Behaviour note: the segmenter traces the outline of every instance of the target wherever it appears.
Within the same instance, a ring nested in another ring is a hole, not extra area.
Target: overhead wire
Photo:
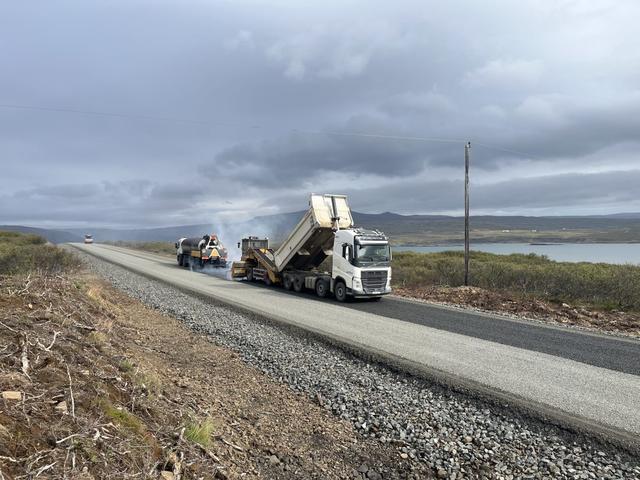
[[[108,117],[169,122],[207,126],[227,126],[254,129],[263,129],[262,125],[223,121],[198,120],[182,118],[111,112],[65,108],[47,107],[29,105],[7,104],[0,104],[0,108],[9,109],[39,111]],[[327,130],[294,129],[289,129],[291,133],[344,137],[351,137],[406,141],[458,144],[464,145],[469,140],[433,137],[411,136],[372,133],[364,132],[354,132]],[[472,145],[523,157],[539,159],[541,157],[529,153],[476,141],[471,138]]]

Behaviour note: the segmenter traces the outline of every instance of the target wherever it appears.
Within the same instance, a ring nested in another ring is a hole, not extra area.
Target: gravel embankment
[[[362,361],[322,343],[297,336],[250,315],[238,312],[227,306],[212,304],[93,257],[88,257],[90,268],[119,288],[148,305],[182,320],[193,330],[207,334],[217,343],[236,350],[245,361],[312,398],[341,417],[349,420],[362,435],[374,437],[397,448],[399,455],[425,462],[431,466],[436,477],[449,479],[480,478],[513,479],[517,478],[640,479],[640,463],[619,452],[588,441],[573,441],[554,426],[546,427],[524,419],[514,413],[450,392],[421,380],[404,376]],[[363,473],[363,478],[381,478],[372,471],[370,477]]]

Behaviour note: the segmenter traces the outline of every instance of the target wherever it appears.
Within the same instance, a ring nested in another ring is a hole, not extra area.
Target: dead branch
[[[17,292],[19,294],[17,295],[21,295],[26,292],[27,292],[31,283],[31,275],[30,273],[27,277],[25,284],[25,287],[21,290]]]
[[[0,325],[1,325],[11,331],[15,333],[19,333],[18,331],[12,328],[0,321]]]
[[[71,413],[73,418],[75,419],[75,402],[73,394],[72,385],[72,381],[68,364],[66,366],[69,382],[69,386],[71,405]]]
[[[236,445],[229,442],[222,437],[219,437],[220,441],[221,441],[228,446],[229,446],[238,451],[242,452],[245,450],[241,447]]]
[[[216,462],[220,464],[222,463],[219,457],[218,457],[212,452],[206,449],[206,448],[199,444],[196,444],[202,451]]]
[[[89,326],[83,324],[77,323],[79,322],[74,322],[73,325],[79,328],[84,329],[90,331],[95,331],[96,329],[95,327]],[[69,315],[71,315],[70,313]]]
[[[47,470],[48,470],[54,466],[57,462],[57,461],[47,465],[46,465],[40,468],[35,475],[34,478],[36,478],[41,474]]]
[[[62,333],[61,331],[54,331],[54,335],[52,340],[49,346],[44,349],[48,352],[49,352],[53,346],[55,342],[58,335]]]
[[[25,335],[23,340],[21,357],[22,369],[23,374],[30,380],[30,377],[28,373],[29,366],[29,362],[27,349],[28,345],[28,337],[29,336]]]
[[[72,438],[85,435],[81,434],[77,433],[79,434],[72,434],[62,439],[56,441],[56,444],[60,444]]]
[[[36,464],[52,452],[53,452],[53,449],[48,449],[50,450],[39,451],[26,458],[25,463],[27,463],[26,467],[26,471],[31,471],[31,467]],[[34,457],[37,457],[33,460],[30,460]]]

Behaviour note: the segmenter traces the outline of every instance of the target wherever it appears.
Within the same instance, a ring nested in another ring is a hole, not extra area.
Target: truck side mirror
[[[237,242],[237,248],[241,248],[241,242]]]
[[[178,243],[176,243],[178,242],[174,243],[175,248],[178,249]]]

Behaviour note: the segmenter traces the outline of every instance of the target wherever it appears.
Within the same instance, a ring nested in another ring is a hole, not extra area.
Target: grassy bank
[[[149,241],[145,242],[131,241],[113,241],[104,243],[111,245],[145,251],[153,253],[169,255],[175,255],[176,253],[174,242]]]
[[[0,275],[10,275],[35,272],[56,273],[78,266],[78,260],[70,253],[58,247],[47,243],[45,239],[40,236],[15,232],[0,231]]]
[[[519,254],[501,255],[472,251],[470,263],[470,282],[472,286],[536,297],[557,302],[579,302],[607,309],[640,310],[640,267],[628,265],[615,265],[609,264],[556,262],[542,256],[532,254],[528,255]],[[410,252],[394,253],[393,268],[394,282],[396,286],[412,287],[435,286],[462,286],[464,278],[463,252],[418,253]]]

